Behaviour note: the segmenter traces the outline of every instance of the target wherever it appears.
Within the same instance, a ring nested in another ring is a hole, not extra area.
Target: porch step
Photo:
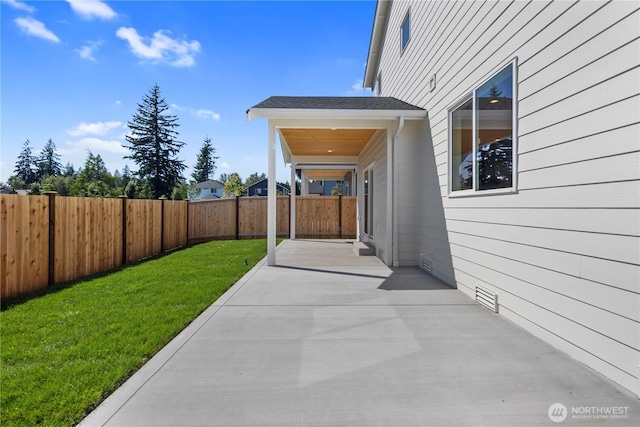
[[[375,248],[366,243],[357,241],[359,242],[353,242],[353,248],[355,253],[360,256],[371,256],[375,255]]]

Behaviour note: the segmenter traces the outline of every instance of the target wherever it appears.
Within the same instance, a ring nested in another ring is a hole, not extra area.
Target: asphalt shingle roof
[[[425,111],[421,108],[391,97],[334,97],[312,96],[272,96],[252,107],[252,109],[321,109],[346,110],[404,110]]]

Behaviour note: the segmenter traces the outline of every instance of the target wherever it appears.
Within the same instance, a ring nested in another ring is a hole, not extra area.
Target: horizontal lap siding
[[[364,194],[364,182],[363,175],[364,169],[373,164],[373,179],[374,183],[373,198],[373,215],[374,237],[374,245],[376,249],[376,253],[383,250],[383,257],[386,249],[386,217],[387,183],[387,133],[384,131],[378,131],[363,150],[359,156],[358,163],[359,176],[358,177],[358,194]],[[363,198],[359,198],[358,213],[359,219],[360,235],[364,236],[364,211]]]
[[[638,391],[640,287],[640,149],[640,31],[637,24],[640,19],[638,2],[394,2],[392,6],[380,63],[383,96],[393,96],[428,110],[428,128],[418,151],[422,164],[414,176],[422,183],[418,191],[418,254],[432,258],[435,272],[472,297],[478,283],[499,292],[500,313],[630,389]],[[516,56],[518,60],[518,190],[517,194],[455,198],[448,196],[448,109]],[[409,6],[411,10],[411,39],[404,52],[400,53],[400,26]],[[432,91],[428,82],[435,74],[437,86]]]
[[[397,186],[398,192],[398,210],[396,214],[398,223],[398,257],[399,265],[407,265],[414,266],[418,264],[417,249],[417,235],[415,231],[419,223],[419,199],[416,195],[420,187],[419,181],[415,179],[413,172],[421,167],[419,157],[414,154],[419,147],[424,124],[417,121],[406,121],[402,135],[396,145],[396,162],[398,182]]]

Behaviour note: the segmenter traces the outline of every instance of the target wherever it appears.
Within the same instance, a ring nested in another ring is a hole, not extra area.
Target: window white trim
[[[374,232],[375,228],[374,223],[374,171],[374,166],[375,162],[373,162],[363,169],[362,177],[363,189],[363,228],[362,226],[363,234],[368,237],[369,242],[374,240]],[[367,177],[365,179],[365,173]]]
[[[448,196],[452,198],[458,197],[479,196],[512,193],[517,192],[518,162],[518,122],[517,117],[518,107],[518,75],[517,56],[507,63],[503,64],[487,78],[475,86],[472,91],[467,93],[447,109],[448,117]],[[472,100],[472,139],[477,135],[476,91],[483,86],[508,67],[511,67],[512,75],[512,107],[511,116],[512,132],[511,187],[479,190],[476,183],[477,171],[476,151],[477,145],[474,141],[472,144],[472,166],[473,188],[461,190],[453,190],[453,181],[454,177],[453,168],[453,113],[466,103]]]
[[[411,8],[409,7],[400,27],[400,32],[401,54],[402,54],[410,42],[411,40]],[[407,34],[406,41],[405,40],[405,30]]]

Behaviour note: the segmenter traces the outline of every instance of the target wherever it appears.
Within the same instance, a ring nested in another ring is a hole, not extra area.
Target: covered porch
[[[276,265],[276,145],[279,138],[285,163],[291,166],[291,184],[295,186],[296,170],[300,171],[303,195],[308,193],[308,180],[313,179],[345,180],[348,176],[351,187],[350,192],[358,197],[358,240],[368,241],[376,246],[378,255],[388,266],[397,265],[398,223],[394,220],[398,208],[397,195],[398,171],[394,154],[406,120],[424,120],[427,111],[393,98],[379,97],[271,97],[247,110],[248,119],[268,118],[268,218],[267,222],[268,266]],[[295,192],[292,192],[290,208],[290,239],[296,239],[295,216]],[[366,159],[362,153],[375,142],[381,146],[378,152]]]

